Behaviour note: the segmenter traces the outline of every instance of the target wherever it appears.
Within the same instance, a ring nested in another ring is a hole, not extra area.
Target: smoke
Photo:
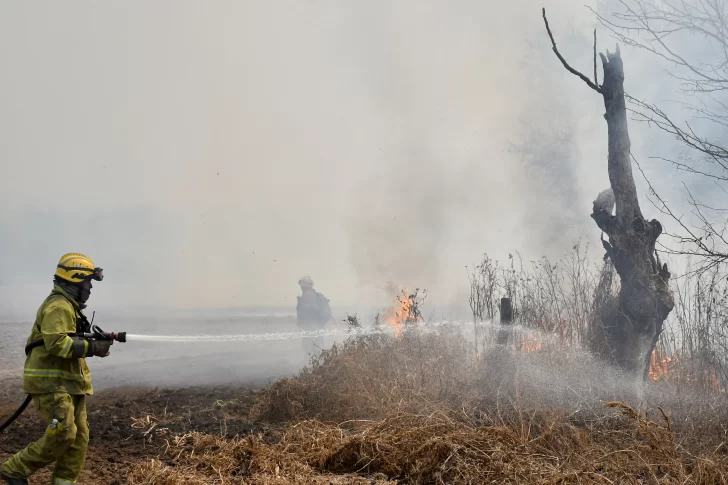
[[[396,9],[379,22],[384,26],[376,34],[385,38],[367,46],[366,55],[356,59],[361,77],[378,70],[380,59],[398,55],[385,76],[378,74],[373,103],[387,116],[382,116],[383,141],[368,177],[363,178],[354,192],[354,209],[348,219],[352,263],[363,286],[384,295],[392,284],[411,287],[426,286],[439,302],[465,302],[463,266],[471,264],[484,249],[500,256],[518,248],[533,256],[561,249],[573,241],[578,213],[573,207],[588,199],[581,193],[579,174],[574,170],[575,118],[568,115],[569,99],[559,94],[563,77],[546,43],[538,10],[516,5],[490,7],[469,4],[466,12],[446,12],[444,8]],[[569,15],[584,13],[556,3],[556,13]],[[347,35],[358,36],[369,24],[351,25]],[[391,26],[407,25],[406,33]]]
[[[518,249],[528,258],[561,253],[578,236],[595,241],[599,234],[588,219],[592,200],[606,185],[606,133],[600,98],[562,68],[550,50],[538,6],[523,2],[357,2],[353,3],[293,2],[287,4],[168,2],[115,5],[4,3],[0,9],[0,60],[5,68],[0,87],[3,175],[0,179],[2,250],[0,254],[0,305],[30,315],[47,291],[57,258],[68,251],[87,252],[104,269],[108,279],[95,287],[92,304],[136,309],[151,306],[177,308],[294,305],[298,278],[309,273],[334,306],[388,304],[390,285],[428,288],[432,302],[467,304],[467,281],[463,269],[486,251],[499,258]],[[596,20],[585,6],[564,0],[551,0],[546,5],[561,52],[580,70],[591,73],[591,32]],[[666,77],[645,54],[623,49],[628,86],[638,95],[670,90]],[[637,155],[648,153],[657,142],[636,128],[633,135]]]

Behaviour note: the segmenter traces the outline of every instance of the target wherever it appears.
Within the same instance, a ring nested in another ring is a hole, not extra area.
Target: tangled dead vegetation
[[[601,399],[606,394],[620,394],[620,387],[604,385],[590,394],[569,400],[566,392],[543,393],[550,385],[540,373],[533,373],[530,367],[541,366],[546,374],[560,369],[536,356],[490,355],[472,356],[466,340],[446,331],[440,335],[408,332],[399,340],[381,336],[356,337],[319,355],[297,378],[283,379],[259,393],[249,412],[249,420],[260,426],[256,432],[231,438],[195,432],[167,436],[160,459],[138,463],[129,471],[128,482],[135,485],[234,483],[284,484],[293,483],[534,483],[695,483],[728,484],[728,449],[726,445],[726,417],[724,396],[701,399],[696,403],[652,393],[665,406],[641,415],[625,402]],[[565,386],[554,378],[556,388]],[[577,371],[586,373],[584,364]]]
[[[468,343],[462,338],[420,334],[415,331],[408,331],[399,340],[382,335],[356,337],[322,352],[313,358],[312,365],[304,369],[298,377],[282,379],[261,393],[258,402],[253,408],[251,416],[254,421],[277,422],[294,422],[311,418],[340,422],[353,419],[377,419],[397,412],[426,413],[441,409],[444,403],[458,408],[465,402],[475,404],[475,394],[467,395],[471,383],[473,362],[468,362]]]
[[[176,484],[187,483],[424,483],[727,483],[724,456],[693,456],[678,446],[668,425],[642,419],[629,407],[620,403],[613,403],[625,413],[611,428],[603,425],[583,429],[558,419],[534,416],[529,423],[533,428],[516,429],[505,426],[474,426],[442,413],[423,415],[399,414],[378,421],[349,423],[341,426],[309,420],[292,425],[279,442],[272,444],[257,436],[227,440],[208,435],[192,434],[176,438],[165,454],[168,464],[157,461],[141,464],[130,474],[130,483]]]

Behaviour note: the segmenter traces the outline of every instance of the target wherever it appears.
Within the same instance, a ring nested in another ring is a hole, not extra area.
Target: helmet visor
[[[88,277],[91,279],[98,281],[102,281],[103,279],[103,269],[98,267],[95,267],[93,273]]]

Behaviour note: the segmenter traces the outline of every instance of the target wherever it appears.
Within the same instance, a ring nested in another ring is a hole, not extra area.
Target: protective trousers
[[[16,454],[0,466],[0,473],[13,478],[26,478],[39,469],[55,462],[55,467],[52,474],[52,485],[70,485],[74,484],[84,465],[89,438],[89,432],[87,420],[85,395],[70,395],[66,393],[47,394],[33,395],[33,401],[41,416],[48,424],[44,436]]]

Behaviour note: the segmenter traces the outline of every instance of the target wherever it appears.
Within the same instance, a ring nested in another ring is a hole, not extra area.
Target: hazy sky
[[[107,280],[96,286],[93,299],[99,305],[227,306],[295,303],[298,278],[308,273],[333,304],[387,304],[389,284],[426,287],[435,302],[468,304],[465,265],[473,265],[485,251],[501,258],[518,249],[528,257],[562,254],[578,234],[595,244],[599,234],[589,217],[592,199],[607,185],[605,125],[601,98],[563,70],[550,49],[541,18],[541,2],[314,1],[260,2],[79,2],[0,2],[0,232],[0,301],[5,307],[36,306],[47,291],[56,261],[64,252],[84,251],[106,270]],[[596,20],[582,2],[552,0],[543,2],[562,51],[583,71],[591,72],[591,32]],[[648,81],[658,68],[642,54],[624,51],[629,92],[652,96],[673,87]],[[648,153],[651,141],[633,131],[636,153]],[[614,45],[604,32],[600,50]]]

